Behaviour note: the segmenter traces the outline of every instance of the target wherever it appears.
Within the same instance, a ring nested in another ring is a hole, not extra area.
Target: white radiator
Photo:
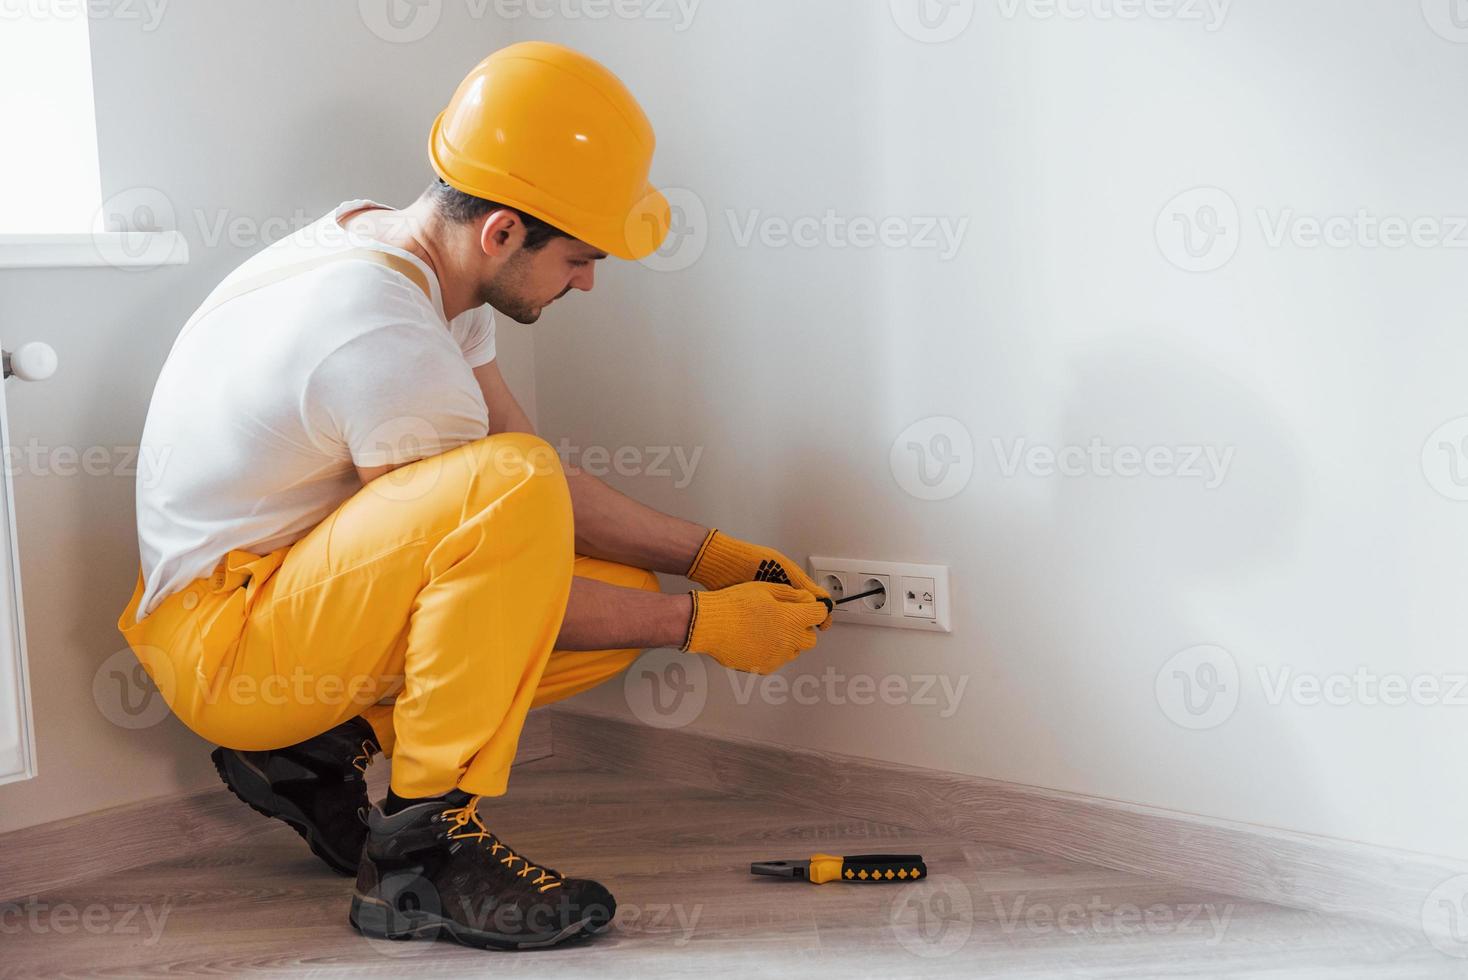
[[[36,773],[35,740],[28,680],[19,559],[11,466],[10,437],[4,384],[0,385],[0,458],[4,463],[3,479],[0,483],[0,536],[0,784],[34,777]],[[43,380],[55,372],[56,354],[47,344],[30,343],[13,352],[3,352],[3,377],[30,381]]]

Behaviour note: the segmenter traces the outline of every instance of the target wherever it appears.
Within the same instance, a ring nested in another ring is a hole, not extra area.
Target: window
[[[95,266],[150,267],[188,261],[188,242],[175,230],[124,227],[130,215],[104,217],[105,202],[100,171],[87,3],[75,0],[0,0],[0,140],[0,268]]]
[[[5,133],[6,152],[0,155],[0,234],[21,236],[92,232],[102,204],[88,27],[84,4],[6,4],[0,7],[0,125]]]

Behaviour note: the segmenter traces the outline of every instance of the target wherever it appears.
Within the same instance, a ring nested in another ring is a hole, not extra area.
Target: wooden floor
[[[170,855],[161,843],[157,862],[0,904],[0,976],[271,975],[527,975],[564,977],[767,976],[1160,977],[1468,977],[1468,961],[1448,958],[1411,932],[1192,891],[1185,887],[1007,849],[919,836],[906,829],[834,816],[820,809],[731,797],[675,784],[579,769],[553,757],[518,768],[508,797],[485,804],[486,824],[533,859],[605,882],[619,898],[619,914],[611,932],[577,947],[526,954],[483,953],[443,943],[369,942],[346,924],[351,882],[326,870],[289,829],[249,813],[257,827],[249,836],[218,851]],[[906,885],[815,885],[750,877],[751,860],[803,857],[813,853],[921,852],[929,864],[930,880]]]

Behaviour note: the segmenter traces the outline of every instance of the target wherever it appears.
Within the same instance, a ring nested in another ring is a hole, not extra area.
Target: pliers
[[[751,863],[751,874],[801,879],[819,884],[836,880],[866,882],[903,882],[926,877],[926,867],[920,854],[899,855],[881,854],[846,856],[815,854],[807,861],[768,861]]]

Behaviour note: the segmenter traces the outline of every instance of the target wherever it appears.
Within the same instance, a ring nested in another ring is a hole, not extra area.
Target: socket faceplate
[[[873,611],[865,600],[857,600],[835,608],[833,622],[947,633],[951,632],[948,566],[811,556],[808,568],[816,582],[822,583],[831,575],[840,583],[845,596],[853,596],[865,591],[862,584],[873,577],[888,584],[888,595],[881,609]],[[908,599],[903,592],[905,579],[933,583],[930,601],[920,594]]]

